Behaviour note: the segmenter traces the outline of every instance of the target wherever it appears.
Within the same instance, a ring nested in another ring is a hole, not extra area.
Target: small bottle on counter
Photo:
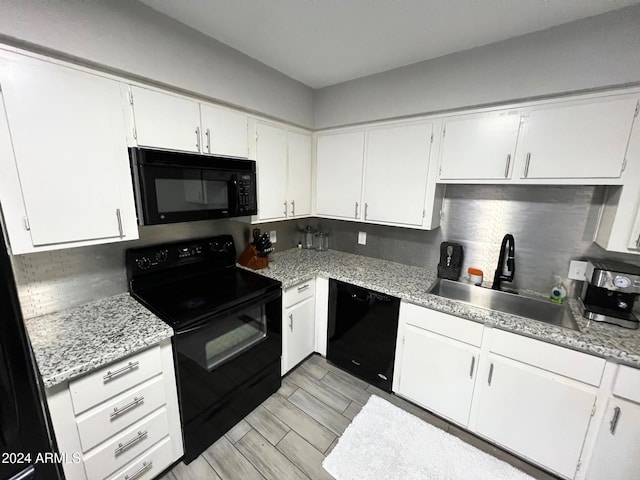
[[[558,304],[562,304],[567,294],[566,288],[564,286],[562,281],[562,277],[559,275],[553,275],[554,281],[553,285],[551,289],[550,298],[551,301]]]
[[[469,267],[468,270],[469,281],[473,284],[477,286],[481,286],[483,282],[483,271],[479,269],[471,267]]]
[[[297,249],[301,250],[303,247],[302,243],[300,240],[297,245]]]

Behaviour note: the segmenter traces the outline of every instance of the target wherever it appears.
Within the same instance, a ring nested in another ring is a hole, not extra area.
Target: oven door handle
[[[175,331],[175,335],[177,336],[189,334],[209,326],[212,320],[221,317],[232,315],[252,308],[256,306],[268,303],[274,300],[281,299],[282,294],[280,287],[278,289],[272,292],[266,292],[262,291],[250,297],[247,297],[245,301],[236,306],[214,314],[189,325],[186,329],[182,329]]]

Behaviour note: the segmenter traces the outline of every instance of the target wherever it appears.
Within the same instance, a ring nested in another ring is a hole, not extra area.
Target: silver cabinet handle
[[[614,413],[611,421],[610,422],[610,433],[614,436],[615,432],[618,422],[620,415],[621,410],[620,407],[615,406]]]
[[[121,238],[125,237],[124,236],[122,221],[121,215],[121,211],[118,207],[118,209],[116,209],[116,214],[118,226],[119,233],[119,237]]]
[[[365,203],[365,208],[364,217],[365,221],[367,219],[368,211],[368,203]]]
[[[207,144],[207,149],[208,153],[211,153],[211,135],[210,130],[211,129],[207,128],[205,134],[206,134]]]
[[[489,372],[488,381],[488,385],[490,386],[491,384],[494,367],[494,365],[495,364],[491,363]]]
[[[531,153],[527,153],[525,167],[524,173],[524,177],[527,178],[528,174],[529,167],[530,163]]]
[[[110,380],[114,377],[122,373],[124,373],[133,369],[139,365],[139,361],[132,362],[130,361],[127,365],[119,369],[112,372],[109,370],[106,375],[103,376],[103,380],[106,381]]]
[[[195,131],[196,137],[196,147],[198,152],[200,152],[200,127],[196,127]]]
[[[110,414],[110,418],[112,419],[123,413],[128,410],[138,405],[142,402],[144,401],[144,396],[139,396],[141,397],[134,397],[133,401],[120,408],[116,407],[114,407],[114,411]]]
[[[470,369],[470,373],[469,371],[470,378],[473,378],[473,375],[475,363],[475,356],[472,356],[471,364]]]
[[[358,216],[358,211],[359,203],[357,202],[355,202],[355,218],[359,217]]]
[[[295,200],[292,200],[291,203],[292,207],[291,214],[293,216],[295,216]]]
[[[289,314],[289,320],[290,318],[289,326],[292,332],[293,330],[293,315],[291,314]]]
[[[137,436],[125,443],[124,444],[120,443],[118,447],[113,453],[117,456],[118,455],[131,446],[142,439],[146,436],[147,436],[148,432],[147,430],[143,431],[138,431]]]
[[[140,469],[130,475],[125,475],[124,480],[132,480],[135,478],[139,477],[142,473],[148,469],[153,465],[153,461],[145,462],[147,461],[145,461]]]
[[[308,284],[306,284],[297,288],[298,292],[299,293],[300,293],[307,290],[311,286]]]
[[[285,218],[287,215],[287,209],[288,203],[286,200],[283,202],[284,206],[284,213],[283,211]]]
[[[508,154],[506,163],[505,170],[504,174],[505,178],[508,178],[509,170],[511,159],[511,154]]]

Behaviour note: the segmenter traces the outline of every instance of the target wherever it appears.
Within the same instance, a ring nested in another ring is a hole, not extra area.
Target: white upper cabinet
[[[288,194],[289,208],[288,217],[310,216],[311,212],[312,170],[312,160],[311,153],[312,147],[311,134],[303,133],[292,131],[287,132],[288,188]]]
[[[636,111],[637,98],[628,98],[594,101],[589,103],[538,107],[526,115],[517,151],[518,160],[521,167],[517,174],[524,179],[616,178],[620,177],[625,159],[625,155]]]
[[[286,218],[288,206],[287,195],[287,133],[284,127],[266,123],[256,122],[257,141],[256,146],[256,155],[258,186],[258,217],[259,221],[270,220],[281,220]]]
[[[248,155],[248,120],[246,115],[236,111],[207,104],[200,104],[201,114],[202,142],[202,153],[246,158]]]
[[[317,136],[316,207],[316,213],[321,216],[351,219],[361,219],[363,207],[361,206],[365,131],[354,131],[356,132],[322,134]]]
[[[364,221],[421,226],[423,221],[433,126],[429,123],[417,123],[379,128],[373,128],[367,131],[367,140],[364,187]]]
[[[126,129],[122,107],[123,103],[118,82],[61,65],[3,52],[0,56],[0,81],[6,116],[0,124],[1,176],[0,191],[11,247],[13,254],[138,238],[138,233],[126,141]]]
[[[200,112],[198,103],[187,99],[131,85],[135,126],[135,137],[139,146],[199,153],[201,148]]]
[[[439,180],[508,180],[511,176],[521,117],[518,113],[508,114],[491,114],[469,115],[445,119],[443,123],[442,141],[440,157]]]

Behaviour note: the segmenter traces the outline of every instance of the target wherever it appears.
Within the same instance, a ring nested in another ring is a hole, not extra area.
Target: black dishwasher
[[[368,382],[386,391],[391,392],[400,300],[401,299],[350,284],[331,279],[329,283],[329,301],[327,359],[331,362]]]

